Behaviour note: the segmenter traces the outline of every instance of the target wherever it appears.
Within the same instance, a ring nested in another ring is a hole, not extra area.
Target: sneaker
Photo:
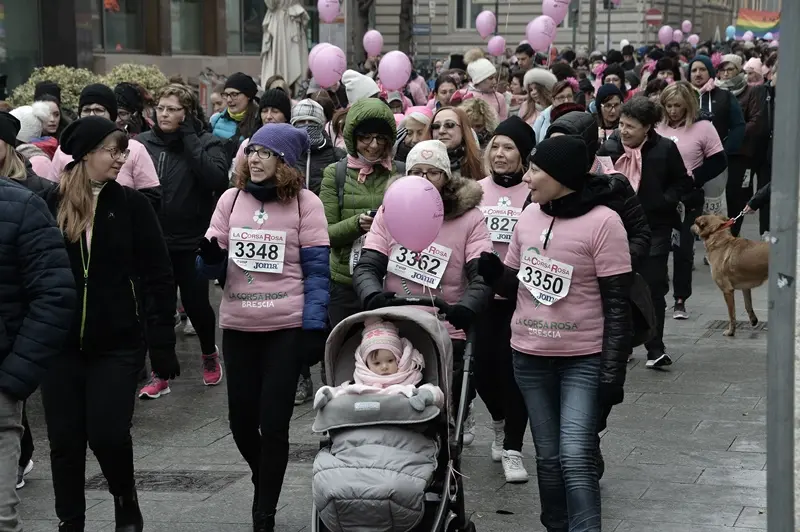
[[[502,464],[506,480],[506,482],[513,483],[523,483],[529,481],[529,476],[527,471],[524,466],[522,458],[522,453],[517,451],[503,451],[502,456]]]
[[[155,373],[151,373],[151,381],[140,390],[139,395],[139,399],[156,399],[163,395],[169,394],[171,392],[168,381],[160,378],[155,375]]]
[[[299,405],[303,404],[308,401],[312,400],[314,396],[313,388],[313,384],[310,378],[306,379],[301,375],[299,378],[295,398],[295,405]]]
[[[223,375],[223,371],[219,359],[218,347],[213,354],[207,355],[202,355],[203,375],[203,381],[206,386],[213,386],[218,384],[221,382]]]
[[[18,466],[18,472],[16,485],[16,489],[19,489],[25,486],[25,481],[24,477],[32,471],[34,464],[32,460],[29,460],[26,466]]]
[[[665,353],[656,353],[652,354],[648,354],[648,359],[646,363],[646,368],[658,368],[672,365],[672,361],[669,355]]]
[[[766,242],[770,242],[770,233],[769,231],[765,231],[761,236],[761,240]]]
[[[689,314],[686,310],[684,300],[675,300],[674,308],[673,313],[673,319],[680,320],[685,320],[689,318]]]
[[[475,422],[473,412],[473,406],[471,402],[468,406],[468,411],[467,416],[464,421],[463,430],[463,446],[469,446],[473,443],[475,436]]]
[[[491,444],[491,458],[493,462],[499,462],[502,460],[505,435],[504,430],[505,420],[501,420],[499,421],[493,421],[494,440]]]
[[[191,320],[187,318],[187,319],[184,326],[183,334],[186,336],[196,336],[196,331],[192,324]]]

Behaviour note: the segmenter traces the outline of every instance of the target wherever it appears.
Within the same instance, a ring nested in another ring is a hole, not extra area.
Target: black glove
[[[178,132],[182,138],[198,134],[195,128],[195,119],[191,114],[187,113],[186,117],[179,127]]]
[[[150,349],[150,358],[152,370],[159,378],[167,380],[172,380],[180,375],[180,365],[175,350],[167,348],[158,348],[156,349]]]
[[[457,329],[464,331],[467,331],[471,326],[475,317],[475,312],[461,304],[456,304],[449,307],[445,317],[450,324]]]
[[[205,237],[200,241],[197,253],[206,265],[215,265],[224,261],[226,257],[226,253],[220,247],[216,237],[212,237],[210,241]]]
[[[307,360],[309,366],[312,366],[324,359],[325,347],[329,333],[326,329],[318,330],[303,330],[303,343]]]
[[[366,298],[364,306],[366,310],[376,310],[388,306],[396,297],[395,293],[391,292],[378,292]]]
[[[482,276],[486,282],[490,285],[494,284],[497,280],[501,278],[505,270],[505,266],[500,258],[496,254],[489,252],[481,252],[478,264],[478,274]]]

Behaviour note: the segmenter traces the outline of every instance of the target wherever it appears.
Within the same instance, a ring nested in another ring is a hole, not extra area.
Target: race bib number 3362
[[[535,299],[544,304],[549,306],[562,299],[569,293],[574,266],[540,255],[531,249],[523,253],[518,278],[529,291]]]
[[[230,249],[229,253],[235,264],[246,271],[261,273],[282,273],[284,262],[286,235],[286,231],[278,231],[232,228],[229,235]]]
[[[391,251],[387,271],[403,278],[433,289],[438,288],[452,253],[450,248],[433,243],[422,252],[413,252],[398,244],[394,245]]]

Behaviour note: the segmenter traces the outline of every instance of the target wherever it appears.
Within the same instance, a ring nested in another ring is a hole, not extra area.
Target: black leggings
[[[301,329],[294,328],[267,332],[247,332],[232,330],[223,330],[222,338],[225,368],[227,375],[227,388],[230,426],[234,440],[240,452],[250,467],[254,486],[254,509],[269,514],[275,514],[288,462],[290,422],[294,407],[294,398],[302,360],[302,350],[298,348],[302,333]]]
[[[675,300],[681,300],[685,302],[692,294],[692,270],[694,262],[694,246],[695,240],[694,235],[691,231],[691,227],[694,223],[695,219],[702,214],[702,207],[694,209],[687,209],[680,230],[680,241],[678,246],[672,246],[673,256],[673,296]]]
[[[176,287],[180,289],[180,297],[186,313],[197,333],[201,346],[202,354],[209,355],[216,351],[215,338],[215,314],[209,300],[209,281],[198,276],[196,269],[196,253],[192,251],[171,251],[170,255]]]
[[[49,441],[56,513],[62,522],[83,522],[86,508],[84,492],[86,448],[87,441],[99,463],[113,496],[129,495],[134,488],[133,446],[130,432],[139,372],[144,363],[145,351],[143,347],[135,350],[122,350],[109,353],[88,353],[84,351],[67,351],[54,358],[41,386]]]
[[[731,219],[736,216],[742,211],[753,194],[753,182],[754,178],[752,170],[752,162],[751,158],[739,155],[734,155],[729,158],[728,167],[728,179],[726,187],[726,197],[728,208],[728,214]],[[735,236],[739,235],[744,218],[739,218],[731,228],[731,233]],[[745,174],[749,172],[751,175],[746,187],[742,185],[745,183]]]
[[[23,403],[22,421],[23,431],[21,442],[21,451],[19,463],[18,463],[20,467],[26,467],[33,455],[34,451],[34,444],[27,416],[27,411],[25,403]]]
[[[504,450],[522,451],[524,432],[528,422],[528,414],[524,400],[514,377],[511,345],[511,321],[515,308],[515,303],[507,300],[493,299],[483,316],[476,321],[477,333],[475,355],[475,388],[487,407],[494,421],[505,420],[505,437]]]

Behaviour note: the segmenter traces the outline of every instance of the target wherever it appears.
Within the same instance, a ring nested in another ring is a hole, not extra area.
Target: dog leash
[[[745,215],[745,213],[743,209],[737,216],[727,221],[722,225],[715,230],[714,232],[715,232],[732,227],[736,222],[740,218]]]

